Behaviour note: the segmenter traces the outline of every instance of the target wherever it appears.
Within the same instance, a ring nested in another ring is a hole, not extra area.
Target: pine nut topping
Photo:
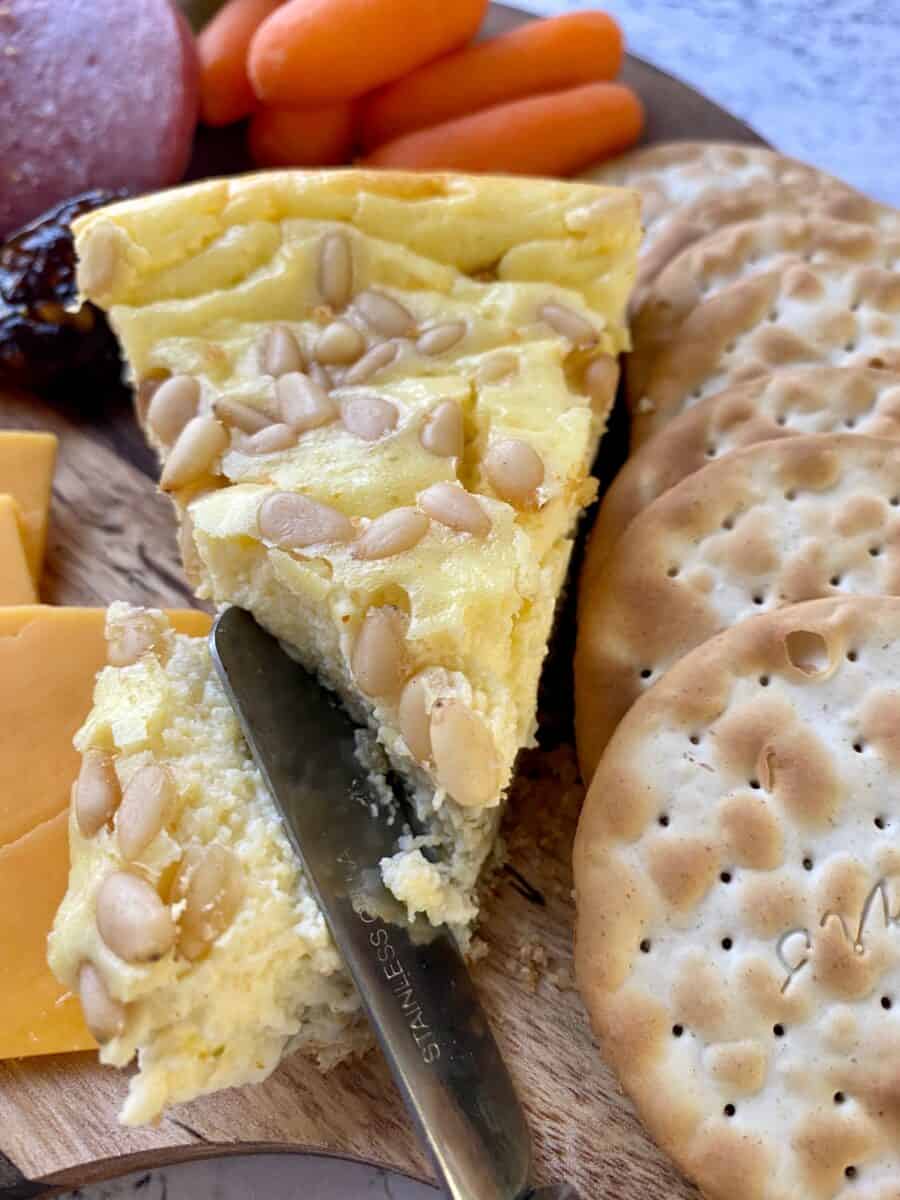
[[[490,447],[483,461],[485,472],[492,486],[500,498],[517,508],[527,508],[535,505],[537,490],[544,481],[544,465],[540,457],[528,443],[518,439],[509,438],[496,441]]]
[[[292,372],[280,378],[276,384],[276,396],[281,417],[283,422],[299,432],[303,432],[324,425],[335,419],[338,414],[337,406],[321,386],[303,374]]]
[[[134,398],[135,415],[142,426],[146,424],[150,404],[156,393],[165,381],[165,378],[151,376],[142,380],[136,387]]]
[[[391,606],[369,608],[363,621],[351,655],[351,667],[354,678],[361,691],[368,696],[384,698],[394,696],[401,689],[407,673],[407,650],[405,636],[405,618],[399,610]]]
[[[126,860],[135,860],[161,831],[169,815],[175,796],[175,787],[169,771],[160,765],[150,764],[138,770],[125,787],[116,820],[116,826],[120,851]]]
[[[246,441],[243,448],[246,453],[254,455],[274,453],[285,450],[295,445],[297,441],[298,433],[296,428],[284,423],[272,424],[249,437]]]
[[[200,397],[200,387],[198,381],[191,376],[181,374],[173,376],[159,385],[152,396],[147,411],[147,423],[152,431],[163,444],[170,445],[175,441],[187,423],[196,415]]]
[[[261,537],[279,547],[286,549],[302,548],[321,543],[350,541],[355,531],[349,519],[337,510],[301,494],[289,492],[277,492],[268,496],[261,504],[258,514],[258,525]]]
[[[316,361],[312,361],[309,365],[308,370],[309,379],[326,393],[334,386],[334,382],[330,373],[326,368]]]
[[[402,553],[414,547],[424,536],[429,526],[428,518],[413,507],[399,507],[375,518],[354,544],[352,553],[355,558],[367,561],[382,559]]]
[[[499,351],[483,360],[478,369],[478,380],[484,384],[493,384],[513,378],[517,374],[519,366],[519,358],[511,352],[505,351]]]
[[[619,377],[619,368],[617,360],[611,355],[601,354],[587,365],[584,376],[584,388],[591,402],[591,407],[601,415],[605,416],[614,401]]]
[[[213,403],[213,409],[215,416],[221,420],[225,425],[233,427],[247,434],[254,434],[267,427],[273,423],[272,418],[267,412],[249,406],[227,397],[218,397]]]
[[[437,405],[424,424],[420,434],[420,440],[423,447],[430,453],[440,457],[457,457],[462,455],[464,446],[464,431],[462,410],[454,400],[446,400]]]
[[[587,320],[568,306],[556,303],[546,303],[538,311],[538,317],[549,325],[559,334],[577,346],[591,346],[597,342],[597,332]]]
[[[128,620],[120,621],[107,627],[107,662],[114,667],[124,667],[136,663],[148,653],[155,651],[158,633],[158,626],[150,614],[145,612],[130,613]]]
[[[316,360],[320,363],[328,365],[345,365],[357,361],[367,348],[363,335],[349,322],[340,320],[333,322],[324,328],[317,338],[314,352]]]
[[[341,415],[345,428],[353,435],[367,441],[376,441],[395,428],[399,415],[396,406],[392,403],[375,394],[364,394],[345,399],[341,405]]]
[[[76,819],[81,834],[87,838],[92,837],[111,821],[121,801],[121,791],[111,756],[97,749],[88,749],[83,756],[79,774],[74,791],[74,803]]]
[[[369,289],[359,293],[355,298],[354,305],[366,323],[377,333],[384,337],[396,337],[411,336],[415,331],[415,319],[408,309],[392,297],[383,292],[373,289]]]
[[[410,752],[416,760],[423,764],[432,758],[432,751],[430,729],[430,715],[427,709],[427,701],[424,681],[421,676],[414,676],[405,686],[400,698],[398,713],[398,722],[400,730]]]
[[[428,356],[436,356],[444,353],[453,347],[466,335],[466,324],[461,321],[451,321],[435,325],[422,332],[416,343],[416,349],[422,354]]]
[[[436,700],[432,709],[430,725],[430,737],[438,781],[459,804],[468,807],[481,807],[497,801],[500,788],[500,768],[492,736],[480,717],[459,700]]]
[[[130,963],[145,963],[157,961],[167,953],[174,944],[176,931],[170,912],[151,885],[136,875],[125,872],[115,872],[107,877],[98,890],[96,901],[96,919],[100,937],[113,953]]]
[[[349,302],[352,291],[352,254],[349,240],[343,232],[335,232],[325,236],[320,243],[318,265],[318,290],[325,303],[335,310],[341,309]]]
[[[213,943],[231,924],[243,900],[243,886],[240,866],[234,854],[220,844],[212,844],[206,847],[188,847],[180,864],[173,886],[171,898],[173,902],[186,901],[178,923],[178,950],[187,960],[196,961],[205,955]]]
[[[185,426],[171,450],[167,459],[160,478],[160,488],[164,491],[175,491],[193,482],[210,472],[216,459],[227,449],[229,439],[227,431],[220,421],[210,415],[196,416]]]
[[[394,362],[399,353],[399,346],[385,342],[374,346],[369,350],[352,366],[345,372],[342,382],[345,386],[354,386],[362,384],[369,380],[378,372]]]
[[[126,1014],[125,1007],[111,996],[100,973],[93,964],[86,962],[80,966],[77,987],[84,1018],[90,1032],[97,1042],[102,1044],[121,1034],[125,1028]]]
[[[110,224],[102,224],[94,227],[85,239],[81,250],[78,271],[78,282],[82,291],[91,298],[102,295],[110,290],[119,267],[123,236],[116,227]]]
[[[457,531],[470,533],[479,536],[485,536],[491,529],[491,520],[479,501],[458,484],[446,482],[441,482],[433,485],[419,495],[419,506],[429,517]]]
[[[304,365],[303,356],[300,346],[294,334],[286,325],[275,325],[264,333],[261,340],[260,354],[263,372],[277,378],[289,372],[302,370]]]

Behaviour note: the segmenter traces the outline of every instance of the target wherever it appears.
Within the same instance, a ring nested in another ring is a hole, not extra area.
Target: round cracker
[[[675,258],[654,282],[633,324],[635,350],[628,362],[628,393],[633,415],[632,443],[638,446],[684,408],[721,389],[785,366],[812,363],[900,368],[900,222],[891,230],[818,218],[777,217],[727,227],[701,241]]]
[[[840,594],[900,594],[900,447],[895,441],[852,434],[822,434],[757,444],[713,462],[666,492],[636,517],[604,563],[587,562],[581,576],[575,666],[575,715],[577,748],[584,778],[589,781],[603,748],[629,706],[683,655],[720,631],[753,614],[795,602]]]
[[[886,1200],[900,1195],[900,1150],[897,1139],[900,1064],[900,886],[900,601],[890,598],[854,598],[801,604],[743,622],[692,652],[634,706],[610,743],[584,804],[575,847],[577,978],[598,1039],[652,1134],[708,1196],[717,1200]]]
[[[599,182],[634,187],[642,193],[642,216],[645,232],[632,301],[632,311],[641,303],[646,287],[677,253],[725,225],[774,214],[813,213],[837,219],[876,225],[889,210],[823,171],[763,147],[735,143],[686,141],[660,144],[634,151],[588,171],[584,177]]]
[[[705,467],[711,460],[758,442],[805,434],[853,431],[874,436],[900,439],[900,373],[868,368],[816,366],[792,368],[730,387],[697,403],[672,420],[628,459],[605,494],[586,549],[588,558],[602,563],[633,518],[647,505],[690,474]]]

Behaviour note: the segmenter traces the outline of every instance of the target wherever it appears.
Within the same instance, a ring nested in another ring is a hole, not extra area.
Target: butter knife
[[[385,807],[359,754],[360,733],[333,696],[284,652],[247,611],[232,606],[219,616],[210,635],[210,651],[222,682],[343,959],[359,993],[388,1064],[446,1192],[454,1200],[578,1200],[568,1184],[532,1189],[530,1140],[524,1113],[452,934],[446,927],[435,928],[420,918],[413,925],[383,884],[378,863],[395,852],[403,815]]]

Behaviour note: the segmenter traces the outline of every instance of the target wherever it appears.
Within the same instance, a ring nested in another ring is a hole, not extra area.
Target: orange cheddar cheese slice
[[[58,444],[56,436],[50,433],[21,431],[0,431],[0,493],[11,494],[20,508],[24,549],[30,572],[35,585],[39,584],[47,536],[53,475]]]
[[[37,597],[34,581],[28,567],[22,538],[20,510],[13,496],[0,493],[0,605],[24,605],[37,603]]]
[[[84,1025],[77,1000],[69,999],[46,965],[46,939],[66,887],[69,866],[67,828],[70,791],[81,761],[71,742],[91,708],[95,675],[106,664],[105,609],[33,605],[0,608],[0,1058],[85,1049],[94,1045]],[[210,627],[210,616],[195,609],[168,613],[176,631],[202,637]]]

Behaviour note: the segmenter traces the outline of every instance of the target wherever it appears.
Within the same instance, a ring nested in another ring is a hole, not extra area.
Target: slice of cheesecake
[[[465,947],[476,912],[475,881],[493,845],[517,751],[533,740],[538,679],[580,512],[596,492],[590,469],[613,397],[640,232],[636,193],[561,181],[344,171],[278,172],[198,184],[92,212],[75,224],[81,292],[106,310],[123,346],[138,398],[139,416],[162,461],[161,485],[179,509],[184,566],[202,598],[245,607],[373,729],[382,759],[409,787],[414,819],[381,869],[388,886],[409,910],[451,924]],[[191,726],[198,750],[217,731]],[[226,786],[211,758],[209,788]],[[116,701],[124,709],[140,700],[126,689]],[[76,841],[73,889],[84,847]],[[202,785],[187,802],[203,806]]]

